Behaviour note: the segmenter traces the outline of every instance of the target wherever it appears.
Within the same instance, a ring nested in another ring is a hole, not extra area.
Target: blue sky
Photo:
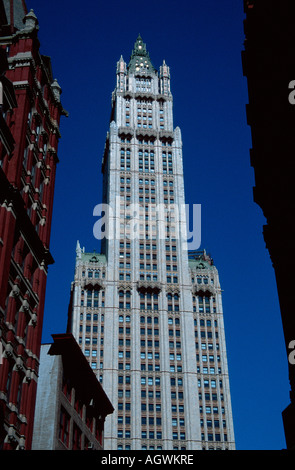
[[[62,87],[62,104],[69,113],[69,118],[62,118],[54,207],[51,242],[51,251],[56,263],[49,268],[44,321],[43,342],[51,341],[51,334],[65,332],[71,283],[74,275],[75,249],[77,239],[88,251],[99,250],[98,242],[93,235],[93,207],[101,201],[101,163],[111,108],[111,94],[115,86],[117,62],[122,55],[127,63],[139,32],[147,46],[153,65],[158,69],[164,59],[170,67],[174,109],[174,126],[179,126],[182,133],[186,203],[202,205],[202,247],[211,254],[218,269],[223,290],[223,304],[234,423],[237,449],[283,449],[285,444],[281,413],[289,401],[289,390],[287,364],[274,272],[262,235],[262,227],[265,221],[261,210],[253,201],[254,172],[250,165],[251,132],[246,122],[247,82],[242,72],[241,55],[244,40],[242,0],[170,1],[166,0],[145,2],[89,1],[83,3],[76,0],[27,0],[28,9],[33,8],[39,20],[41,53],[51,56],[54,76]]]

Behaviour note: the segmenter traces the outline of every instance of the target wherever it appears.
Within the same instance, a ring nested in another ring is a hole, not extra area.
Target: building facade
[[[74,338],[71,334],[53,335],[54,343],[41,345],[40,363],[33,437],[32,450],[103,450],[104,421],[106,416],[113,412],[113,408],[83,353]]]
[[[250,152],[250,163],[254,170],[255,184],[253,190],[254,202],[258,204],[265,217],[265,223],[262,230],[265,243],[273,266],[276,279],[286,351],[290,386],[290,402],[282,412],[287,449],[295,449],[295,363],[294,359],[295,339],[295,317],[293,313],[293,301],[290,286],[295,282],[293,245],[294,237],[294,223],[293,219],[295,208],[293,192],[295,167],[294,160],[295,145],[294,140],[295,108],[294,92],[295,84],[295,68],[292,45],[295,38],[293,21],[295,10],[294,2],[287,0],[278,3],[273,1],[261,0],[244,0],[245,19],[244,24],[245,40],[242,54],[243,72],[247,80],[249,100],[247,107],[247,122],[251,129],[252,145]],[[264,40],[267,36],[267,46]]]
[[[75,277],[72,284],[68,328],[74,335],[98,376],[115,409],[114,413],[105,421],[105,449],[235,449],[222,309],[221,292],[216,267],[206,253],[193,253],[189,259],[186,240],[186,216],[180,209],[185,204],[182,157],[181,130],[173,125],[173,104],[170,86],[170,69],[164,61],[158,72],[154,67],[140,35],[137,39],[128,65],[121,56],[117,64],[117,84],[112,96],[112,111],[102,164],[104,215],[93,228],[96,237],[103,228],[102,253],[88,252],[77,243]]]
[[[24,0],[0,0],[0,15],[1,19],[0,38],[1,58],[5,53],[6,61],[1,63],[3,102],[1,109],[0,180],[0,322],[1,348],[0,378],[1,440],[0,445],[3,450],[18,449],[30,449],[32,438],[34,412],[38,372],[46,282],[48,267],[53,261],[49,248],[56,166],[58,161],[57,151],[60,134],[59,128],[60,118],[65,113],[60,101],[61,90],[57,82],[52,78],[51,59],[39,52],[38,21],[33,11],[28,12]],[[2,63],[6,70],[2,73]]]

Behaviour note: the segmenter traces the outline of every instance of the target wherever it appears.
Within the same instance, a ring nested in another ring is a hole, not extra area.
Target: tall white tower
[[[102,167],[103,175],[103,202],[109,206],[104,217],[106,232],[102,244],[102,253],[88,253],[77,244],[75,279],[72,286],[69,326],[95,371],[115,409],[105,424],[104,449],[226,449],[235,449],[224,332],[221,293],[217,271],[210,256],[199,252],[188,255],[186,244],[186,217],[181,208],[185,206],[182,155],[181,130],[173,125],[172,95],[170,89],[170,70],[164,61],[158,73],[153,66],[142,38],[138,35],[128,66],[121,57],[117,64],[117,84],[112,96],[112,109],[110,126],[106,141]]]

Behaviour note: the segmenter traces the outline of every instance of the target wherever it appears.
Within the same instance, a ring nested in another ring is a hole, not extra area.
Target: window
[[[74,424],[73,429],[73,447],[72,445],[73,450],[81,450],[81,443],[82,433],[81,431],[76,424]]]
[[[63,407],[61,407],[60,417],[59,430],[59,438],[68,448],[69,442],[69,435],[70,421],[70,417],[69,415]]]

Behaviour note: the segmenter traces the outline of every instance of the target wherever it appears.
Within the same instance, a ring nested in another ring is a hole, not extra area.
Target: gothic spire
[[[132,51],[128,67],[128,70],[133,72],[138,71],[149,71],[154,72],[155,70],[152,64],[150,59],[149,54],[146,48],[146,44],[143,41],[140,34],[139,34],[136,41],[134,45],[133,51]]]

